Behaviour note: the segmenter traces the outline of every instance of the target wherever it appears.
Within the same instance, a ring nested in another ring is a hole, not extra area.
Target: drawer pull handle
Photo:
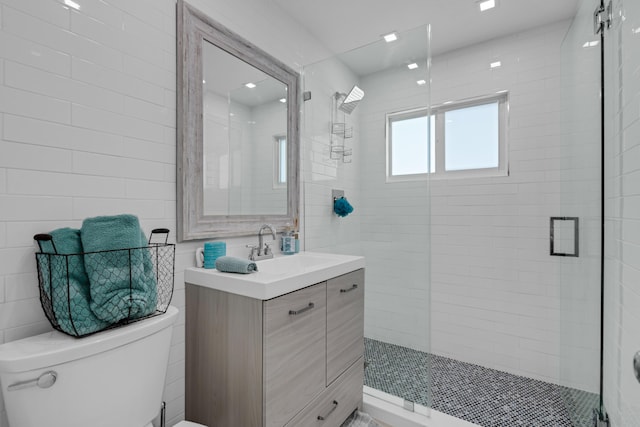
[[[340,289],[340,293],[345,293],[350,292],[357,289],[358,287],[358,285],[357,284],[353,284],[351,288],[344,289]]]
[[[333,400],[332,404],[333,406],[332,407],[324,416],[320,415],[317,416],[317,420],[322,421],[326,420],[337,408],[338,406],[338,402],[335,400]]]
[[[301,314],[305,312],[314,308],[314,303],[312,302],[310,302],[307,306],[301,309],[295,310],[291,310],[289,311],[289,315],[296,315]]]

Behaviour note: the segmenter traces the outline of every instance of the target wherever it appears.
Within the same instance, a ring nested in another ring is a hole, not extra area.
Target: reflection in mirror
[[[178,131],[177,196],[178,241],[255,234],[263,223],[271,223],[281,232],[286,226],[297,226],[299,194],[299,74],[287,66],[184,2],[178,0]]]
[[[264,214],[287,215],[286,173],[287,89],[286,85],[204,40],[203,45],[203,203],[204,215],[257,215]]]

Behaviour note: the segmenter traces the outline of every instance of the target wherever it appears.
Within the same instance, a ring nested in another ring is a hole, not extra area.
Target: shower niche
[[[348,94],[337,92],[333,95],[330,129],[331,133],[330,154],[330,158],[334,160],[338,160],[344,163],[352,163],[353,149],[346,146],[346,140],[353,138],[353,126],[347,121],[347,117],[351,114],[358,104],[364,98],[364,91],[355,85]]]

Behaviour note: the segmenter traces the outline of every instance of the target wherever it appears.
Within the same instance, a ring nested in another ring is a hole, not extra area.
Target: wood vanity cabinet
[[[364,303],[364,270],[360,269],[268,300],[262,300],[187,283],[186,288],[186,419],[210,426],[221,427],[266,427],[323,426],[338,427],[362,402],[364,340],[363,335]]]

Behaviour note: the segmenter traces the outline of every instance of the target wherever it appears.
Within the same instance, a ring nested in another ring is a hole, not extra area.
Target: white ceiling
[[[475,0],[272,0],[305,27],[329,49],[334,53],[342,53],[376,41],[384,34],[394,31],[405,31],[427,24],[431,24],[432,30],[431,52],[432,56],[462,47],[570,18],[574,16],[581,0],[496,0],[498,7],[481,13]]]

